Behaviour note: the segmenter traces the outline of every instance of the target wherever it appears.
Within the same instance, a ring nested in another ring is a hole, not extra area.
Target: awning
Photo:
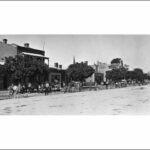
[[[31,56],[40,57],[44,58],[49,59],[49,58],[39,54],[30,53],[24,52],[23,52],[20,54]]]

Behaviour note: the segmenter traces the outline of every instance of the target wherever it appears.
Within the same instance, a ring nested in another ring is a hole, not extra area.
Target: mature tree
[[[112,60],[111,63],[110,67],[112,70],[106,72],[106,78],[108,79],[117,82],[115,81],[120,81],[124,79],[127,79],[125,78],[129,75],[127,75],[128,69],[128,65],[123,65],[123,60],[120,58],[116,58]]]
[[[138,81],[143,81],[144,77],[144,75],[143,70],[139,68],[135,68],[134,71],[135,75],[135,79]]]
[[[107,71],[106,76],[106,78],[111,80],[114,81],[119,81],[123,79],[129,80],[129,79],[138,81],[142,82],[143,80],[148,78],[149,77],[145,74],[144,74],[142,69],[138,68],[136,68],[132,71],[128,71],[128,67],[130,66],[126,65],[123,65],[123,60],[120,58],[116,58],[112,60],[111,63],[110,68],[112,69],[111,71]]]
[[[123,60],[120,58],[116,58],[112,60],[111,63],[110,68],[113,69],[125,68],[123,64]]]
[[[134,71],[127,71],[125,77],[126,75],[126,79],[129,80],[134,80],[136,75]]]
[[[43,78],[45,79],[43,80],[48,80],[48,77],[49,69],[48,65],[45,64],[43,60],[37,60],[39,59],[35,58],[34,59],[29,57],[25,57],[24,60],[25,72],[25,76],[29,77],[30,81],[34,81],[33,80],[37,82],[41,81],[42,79]]]
[[[72,64],[68,67],[67,71],[66,71],[68,76],[71,80],[78,81],[83,81],[94,73],[94,69],[90,66],[89,67],[86,63],[80,62],[82,63],[78,63]]]
[[[149,80],[150,79],[149,75],[146,73],[143,74],[143,79],[146,80],[144,79]]]
[[[128,68],[122,67],[124,66],[120,67],[114,67],[116,66],[112,67],[112,70],[106,72],[106,78],[108,79],[117,82],[115,81],[119,81],[126,78],[126,75]],[[119,58],[115,58],[117,59],[113,59],[111,62],[112,64],[114,63],[117,64],[115,63],[120,63],[121,60],[121,62],[123,61]]]
[[[125,68],[121,68],[119,69],[114,69],[110,71],[107,71],[106,73],[106,77],[107,79],[117,82],[115,81],[119,81],[126,78],[125,77],[127,70]]]
[[[25,56],[16,55],[15,57],[7,57],[5,58],[5,62],[4,66],[6,74],[8,75],[11,80],[10,82],[25,82],[27,78],[30,82],[38,82],[40,77],[43,77],[48,78],[49,67],[42,60],[38,60],[37,58]]]
[[[122,62],[123,62],[121,58],[116,58],[112,60],[111,63],[112,64],[118,64]]]

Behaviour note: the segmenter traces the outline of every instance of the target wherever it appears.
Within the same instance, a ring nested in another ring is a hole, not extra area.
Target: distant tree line
[[[9,79],[9,83],[24,83],[28,82],[37,83],[45,81],[48,81],[48,77],[50,72],[49,66],[42,60],[32,57],[27,57],[19,55],[14,56],[16,57],[7,57],[6,56],[4,65],[0,65],[0,76],[6,77]],[[112,81],[116,82],[120,81],[124,79],[129,80],[133,80],[142,82],[146,79],[150,80],[150,76],[148,74],[144,73],[142,69],[138,68],[133,69],[135,70],[129,71],[128,68],[123,65],[123,60],[120,58],[116,58],[111,61],[112,69],[106,72],[106,79]],[[95,71],[92,67],[87,64],[87,63],[82,62],[80,63],[70,64],[66,71],[68,82],[72,81],[78,81],[83,82],[87,78],[91,76]],[[96,78],[96,82],[101,82],[102,78],[103,78],[103,74],[98,74],[100,75]]]
[[[114,69],[112,66],[112,70],[107,71],[106,74],[106,78],[109,80],[116,82],[123,80],[123,79],[128,80],[133,80],[137,82],[142,82],[146,79],[149,79],[150,81],[150,76],[148,74],[144,73],[142,69],[140,68],[135,68],[134,70],[130,71],[123,65],[123,60],[120,58],[116,58],[111,61],[111,65],[114,66],[114,64],[117,66],[117,63],[119,67],[114,67]]]

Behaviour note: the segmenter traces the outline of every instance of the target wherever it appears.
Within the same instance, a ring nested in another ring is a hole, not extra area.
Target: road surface
[[[0,101],[0,115],[150,115],[150,85],[145,85],[147,86],[126,87],[128,88],[113,89],[105,90],[91,91],[72,93],[68,93],[64,94],[64,93],[52,95],[51,94],[47,96],[42,95],[33,97],[12,99]]]

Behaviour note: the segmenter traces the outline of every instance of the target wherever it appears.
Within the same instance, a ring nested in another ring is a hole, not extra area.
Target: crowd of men
[[[10,98],[12,96],[16,96],[16,94],[32,93],[34,92],[41,93],[45,93],[45,95],[47,95],[52,91],[52,87],[49,82],[44,82],[46,83],[39,84],[35,86],[35,84],[33,87],[32,83],[29,82],[28,84],[20,84],[20,82],[17,86],[17,84],[12,84],[8,87],[9,93]]]
[[[129,81],[123,80],[119,82],[111,82],[105,81],[107,82],[102,82],[101,84],[93,83],[91,82],[87,84],[87,83],[82,82],[82,83],[78,81],[79,82],[71,81],[66,86],[64,82],[61,88],[61,84],[53,85],[48,82],[47,82],[34,86],[30,83],[26,84],[21,84],[15,85],[13,84],[8,88],[9,92],[9,96],[11,97],[15,96],[14,97],[19,93],[23,94],[26,93],[31,93],[35,92],[40,93],[45,93],[45,95],[48,95],[50,92],[55,91],[61,91],[65,93],[68,92],[80,92],[86,90],[100,90],[105,89],[120,88],[130,86],[142,85],[145,84],[145,83],[133,81]]]

